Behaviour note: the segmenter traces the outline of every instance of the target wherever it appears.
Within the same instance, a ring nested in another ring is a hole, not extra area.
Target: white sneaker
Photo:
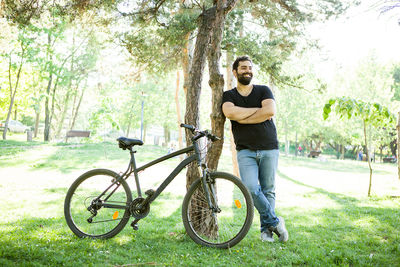
[[[287,229],[286,229],[284,220],[282,217],[278,217],[279,221],[278,225],[274,227],[271,227],[268,229],[272,232],[276,233],[278,236],[280,241],[283,242],[287,242],[289,237]]]
[[[274,242],[274,240],[272,232],[268,231],[270,230],[265,230],[267,231],[261,233],[261,239],[264,243],[264,241],[269,242]]]

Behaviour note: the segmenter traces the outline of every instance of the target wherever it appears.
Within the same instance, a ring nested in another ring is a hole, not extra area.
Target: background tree
[[[8,64],[8,76],[9,98],[9,105],[7,115],[6,114],[5,127],[3,133],[3,139],[6,139],[8,129],[8,125],[14,105],[16,94],[19,88],[21,78],[21,74],[24,66],[26,62],[31,60],[36,55],[37,51],[31,47],[31,45],[35,37],[28,34],[29,30],[26,28],[19,28],[18,31],[18,37],[15,41],[10,44],[10,50],[2,54],[2,56],[7,58]]]
[[[391,88],[394,92],[394,94],[392,100],[399,101],[400,101],[400,66],[396,65],[392,71],[393,83]],[[400,163],[399,159],[400,153],[400,111],[398,111],[398,122],[396,127],[397,129],[397,156],[398,172],[398,176],[400,180]]]
[[[389,112],[388,108],[385,107],[377,103],[373,103],[373,104],[354,99],[344,97],[340,98],[330,99],[325,105],[323,111],[323,116],[325,120],[329,117],[333,106],[335,112],[340,115],[341,118],[345,118],[349,119],[353,117],[353,116],[358,118],[362,121],[363,125],[364,140],[366,151],[367,160],[370,171],[370,175],[368,191],[368,198],[371,194],[372,178],[372,174],[373,170],[371,165],[370,152],[367,135],[367,130],[370,125],[376,128],[388,127],[393,126],[395,119],[393,115]]]

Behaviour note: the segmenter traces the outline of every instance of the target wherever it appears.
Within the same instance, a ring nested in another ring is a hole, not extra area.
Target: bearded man
[[[237,58],[233,64],[232,71],[237,80],[237,87],[224,92],[222,108],[224,115],[231,120],[232,130],[237,151],[237,156],[240,175],[243,182],[249,190],[253,198],[254,204],[260,215],[261,233],[261,241],[274,242],[273,232],[277,235],[282,243],[288,241],[288,232],[286,229],[284,219],[275,215],[275,176],[278,164],[278,159],[279,155],[277,134],[275,125],[272,119],[276,111],[275,101],[272,92],[267,86],[261,85],[255,85],[251,83],[253,75],[253,65],[251,59],[247,56],[242,56]]]

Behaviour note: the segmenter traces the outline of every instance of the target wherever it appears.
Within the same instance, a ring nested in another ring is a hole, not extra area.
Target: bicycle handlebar
[[[192,139],[194,140],[198,140],[200,138],[205,136],[206,137],[213,142],[220,140],[221,140],[221,138],[214,135],[208,132],[207,130],[203,131],[197,130],[193,125],[185,124],[182,123],[180,126],[181,127],[191,130],[193,134],[197,133],[196,134]]]

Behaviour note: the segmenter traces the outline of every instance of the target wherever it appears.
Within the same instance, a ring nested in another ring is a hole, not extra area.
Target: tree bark
[[[194,53],[193,61],[190,69],[188,85],[186,97],[186,102],[185,123],[199,127],[199,110],[201,86],[206,60],[208,49],[208,45],[211,37],[213,24],[214,24],[216,7],[215,6],[204,11],[200,16],[200,23],[197,36]],[[189,164],[186,176],[186,184],[187,190],[195,180],[199,178],[199,172],[196,164]],[[186,130],[186,143],[191,144],[192,133],[188,130]]]
[[[370,197],[371,190],[372,184],[372,172],[373,172],[370,160],[368,144],[367,139],[366,123],[364,119],[363,123],[364,129],[364,136],[366,151],[366,155],[369,168],[370,172],[369,186],[368,189],[368,197]]]
[[[208,167],[212,170],[217,170],[219,158],[222,152],[223,144],[225,117],[221,108],[223,92],[224,92],[224,80],[223,75],[220,70],[221,45],[226,17],[224,9],[224,5],[220,5],[225,1],[219,1],[217,5],[217,10],[213,30],[211,37],[211,44],[208,55],[208,63],[210,79],[209,84],[212,90],[212,104],[211,123],[212,133],[222,139],[212,143],[206,159]]]
[[[202,77],[208,54],[208,58],[210,73],[210,79],[209,83],[213,90],[212,95],[212,113],[211,117],[213,134],[223,137],[223,133],[225,117],[222,115],[221,104],[224,82],[223,78],[219,70],[220,49],[220,45],[222,38],[223,28],[227,13],[232,9],[237,0],[228,1],[223,0],[221,1],[215,1],[216,5],[204,11],[200,16],[200,23],[196,43],[193,60],[189,75],[188,91],[186,97],[186,104],[185,123],[194,125],[199,127],[199,105]],[[206,159],[209,169],[216,169],[222,149],[223,141],[221,140],[214,143],[211,147]],[[208,219],[206,214],[202,214],[205,218],[199,221],[205,222],[210,220],[210,224],[192,225],[199,231],[208,236],[215,236],[218,228],[218,223]],[[199,172],[196,164],[190,164],[187,173],[187,187],[189,187],[195,180],[199,178]],[[197,208],[208,204],[205,203],[196,203],[190,211],[190,214],[199,214]],[[188,144],[190,144],[192,135],[190,131],[186,130],[186,139]],[[211,51],[209,46],[211,43]]]

